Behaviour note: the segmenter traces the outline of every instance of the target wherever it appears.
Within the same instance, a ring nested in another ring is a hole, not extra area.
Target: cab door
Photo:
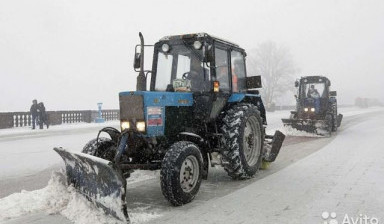
[[[214,97],[211,110],[210,119],[215,119],[223,109],[227,103],[232,91],[232,85],[231,81],[232,81],[230,69],[231,68],[230,61],[230,50],[224,46],[217,45],[215,48],[215,60],[214,75],[214,79],[219,82],[219,92],[214,93]]]
[[[205,122],[214,121],[227,103],[228,100],[231,94],[231,86],[230,59],[230,51],[225,45],[221,45],[217,43],[214,49],[214,60],[211,64],[210,69],[212,76],[212,81],[219,81],[219,92],[214,92],[212,85],[210,92],[198,93],[194,93],[194,99],[195,103],[194,112],[196,118]]]

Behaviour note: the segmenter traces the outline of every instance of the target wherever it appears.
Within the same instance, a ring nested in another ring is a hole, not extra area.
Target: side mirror
[[[298,97],[295,93],[294,97],[297,99]]]
[[[134,60],[134,69],[139,69],[141,64],[141,54],[139,53],[135,53]]]
[[[336,97],[337,95],[337,91],[330,91],[329,94],[330,97]]]
[[[247,89],[262,88],[261,76],[253,76],[249,77],[246,77],[246,87]]]
[[[295,81],[295,87],[298,87],[299,85],[299,81]]]
[[[331,81],[328,80],[328,86],[331,86]]]

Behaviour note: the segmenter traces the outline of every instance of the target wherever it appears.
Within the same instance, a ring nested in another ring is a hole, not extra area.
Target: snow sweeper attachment
[[[290,127],[299,131],[302,131],[310,133],[314,133],[320,135],[325,135],[329,133],[330,131],[330,126],[327,121],[328,120],[305,119],[282,119],[282,121],[285,127]]]
[[[264,155],[263,161],[268,162],[274,162],[278,155],[281,147],[284,141],[285,137],[285,136],[282,132],[278,131],[277,130],[273,136],[269,135],[267,135],[265,136],[264,147],[266,150],[265,157]]]
[[[100,208],[102,208],[107,215],[110,215],[120,220],[129,223],[129,218],[125,199],[126,195],[126,181],[123,177],[120,170],[114,167],[113,163],[107,160],[97,157],[82,153],[70,152],[62,148],[54,148],[55,151],[61,156],[65,163],[68,184],[73,186],[83,195],[95,205]]]

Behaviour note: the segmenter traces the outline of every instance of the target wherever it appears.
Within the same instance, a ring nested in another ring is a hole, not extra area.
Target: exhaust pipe
[[[141,32],[139,32],[140,41],[141,46],[140,61],[140,71],[138,77],[137,75],[137,80],[136,91],[146,91],[146,78],[144,72],[144,40],[143,36]]]

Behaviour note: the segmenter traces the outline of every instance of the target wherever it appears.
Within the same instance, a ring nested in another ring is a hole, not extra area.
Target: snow
[[[384,187],[384,154],[381,140],[384,133],[384,113],[376,113],[375,116],[366,116],[357,124],[349,125],[320,150],[277,172],[223,197],[212,199],[203,204],[187,209],[174,210],[171,214],[163,216],[152,222],[158,224],[165,223],[169,224],[181,222],[179,216],[183,216],[183,223],[312,223],[325,223],[320,214],[326,211],[335,212],[340,224],[346,214],[350,217],[360,217],[360,214],[377,218],[381,223],[384,219]]]
[[[71,124],[60,126],[53,126],[48,129],[38,130],[31,130],[28,128],[16,128],[0,130],[0,178],[3,179],[31,175],[58,164],[63,165],[62,160],[53,149],[55,147],[62,147],[71,151],[80,152],[84,146],[88,141],[97,137],[98,131],[103,127],[107,126],[118,127],[118,122],[115,121],[102,124],[86,123]]]
[[[38,172],[58,164],[63,165],[61,158],[53,150],[54,147],[62,147],[68,150],[76,152],[80,152],[86,143],[91,139],[96,138],[98,130],[102,127],[109,126],[118,128],[119,121],[112,121],[100,124],[92,123],[84,123],[68,124],[53,126],[48,129],[38,130],[31,130],[27,127],[4,129],[0,129],[0,178],[3,179],[32,175]],[[268,125],[266,130],[268,134],[274,134],[275,130],[281,130],[286,134],[313,137],[320,137],[310,134],[296,131],[287,132],[282,125],[281,118],[285,118],[289,117],[290,111],[277,111],[267,114]],[[362,109],[354,107],[340,108],[339,112],[346,116],[351,116],[383,110],[384,108],[380,107]]]
[[[347,108],[339,108],[339,111],[337,111],[345,116],[352,116],[357,115],[374,112],[381,111],[383,111],[384,109],[384,107],[376,107],[362,108],[354,107],[351,107]]]
[[[301,131],[291,127],[281,127],[281,131],[286,135],[292,136],[296,136],[313,137],[323,137],[319,135],[318,134],[305,132],[306,131]]]
[[[384,159],[380,140],[384,133],[384,116],[367,117],[363,121],[342,131],[323,149],[277,172],[223,197],[214,198],[198,206],[177,209],[163,213],[154,213],[152,209],[145,205],[129,211],[132,223],[152,222],[157,223],[179,223],[181,215],[184,223],[232,223],[236,222],[253,223],[255,219],[259,223],[320,223],[322,211],[334,211],[340,214],[348,213],[354,215],[364,213],[384,219],[384,214],[380,208],[384,207],[383,189]],[[31,130],[27,128],[17,128],[0,130],[0,178],[5,181],[9,178],[19,178],[30,175],[59,164],[63,166],[63,161],[53,148],[60,146],[71,151],[80,152],[86,142],[95,137],[100,127],[109,126],[118,127],[118,122],[103,124],[77,124],[54,126],[47,130]],[[45,188],[33,191],[23,191],[0,199],[0,223],[18,217],[41,212],[49,214],[60,214],[75,223],[116,223],[115,219],[105,216],[103,212],[80,195],[71,187],[65,186],[63,172],[55,172]],[[277,111],[267,114],[268,124],[267,131],[272,134],[276,130],[282,130],[281,118],[288,117],[290,111]],[[159,178],[159,171],[135,171],[127,181],[128,185]],[[340,108],[339,112],[343,114],[345,118],[384,110],[384,108]]]
[[[130,178],[129,178],[126,180],[128,185],[140,182],[147,180],[149,180],[157,178],[159,179],[159,173],[161,173],[157,170],[153,171],[147,170],[136,170],[131,174]]]
[[[50,129],[36,130],[31,130],[27,127],[7,129],[0,130],[0,171],[1,169],[0,177],[2,180],[18,178],[24,176],[32,175],[42,170],[59,164],[63,167],[64,163],[61,158],[52,148],[60,146],[72,152],[80,152],[85,144],[91,139],[95,138],[99,129],[106,126],[111,126],[118,127],[119,122],[114,121],[101,124],[91,124],[85,123],[71,124],[67,124],[60,126],[51,126]],[[71,187],[66,187],[63,180],[64,177],[62,173],[53,173],[51,179],[45,188],[33,191],[23,191],[19,193],[15,193],[7,197],[0,199],[0,222],[33,213],[45,212],[48,214],[60,214],[75,223],[116,223],[116,219],[104,216],[104,212],[97,208]],[[132,223],[141,223],[160,216],[152,212],[146,211],[146,208],[138,208],[129,211],[130,216]],[[127,179],[127,184],[158,178],[158,171],[136,171],[132,174],[132,178]]]
[[[118,127],[119,125],[119,121],[108,121],[104,123],[86,123],[82,122],[78,123],[67,123],[60,125],[54,125],[49,127],[49,129],[39,129],[31,130],[31,127],[17,127],[6,129],[0,129],[0,137],[3,137],[11,135],[22,135],[28,137],[37,135],[41,135],[49,133],[59,133],[63,131],[77,129],[82,129],[95,128],[95,127],[100,129],[107,126]]]
[[[105,215],[102,209],[96,207],[82,195],[77,192],[73,187],[66,185],[66,180],[64,172],[54,172],[51,179],[48,184],[48,186],[42,189],[33,191],[24,191],[10,195],[10,196],[0,199],[0,221],[5,221],[17,217],[32,213],[45,212],[48,214],[60,214],[76,224],[88,224],[101,223],[110,224],[123,223],[125,222],[120,222],[114,218]],[[147,208],[143,207],[130,212],[130,216],[132,223],[142,223],[158,217],[161,215],[152,212],[148,212]]]

